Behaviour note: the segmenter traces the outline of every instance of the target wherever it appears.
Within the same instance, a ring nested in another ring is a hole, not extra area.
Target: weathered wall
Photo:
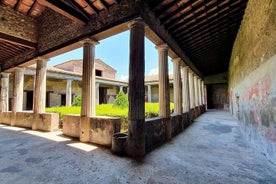
[[[228,92],[228,74],[229,73],[226,72],[222,73],[210,76],[204,77],[204,83],[207,87],[207,108],[210,109],[226,109],[226,111],[229,107]]]
[[[233,48],[229,69],[229,86],[230,110],[240,121],[244,130],[252,145],[261,150],[266,154],[269,159],[276,163],[276,79],[276,9],[276,0],[249,0],[242,23]]]
[[[37,28],[36,30],[37,25],[37,21],[34,19],[22,14],[19,12],[15,11],[11,8],[0,4],[0,32],[6,34],[20,38],[31,42],[36,43],[37,41]]]

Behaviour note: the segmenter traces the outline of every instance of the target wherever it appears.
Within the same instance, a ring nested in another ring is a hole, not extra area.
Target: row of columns
[[[129,87],[128,94],[129,104],[128,125],[127,152],[129,156],[137,157],[145,155],[145,94],[144,76],[145,70],[144,47],[145,26],[142,20],[135,20],[129,23],[130,33],[130,46],[129,69]],[[94,67],[95,51],[95,46],[99,43],[86,38],[83,43],[83,64],[82,87],[81,124],[80,122],[80,140],[83,142],[89,142],[89,137],[90,123],[89,118],[95,115],[95,109],[96,97],[95,88],[100,86],[95,86],[95,71]],[[174,58],[174,96],[175,114],[180,115],[189,110],[204,103],[203,90],[204,85],[202,80],[198,77],[186,66],[181,66],[182,62],[180,58]],[[168,66],[168,51],[169,47],[165,44],[157,45],[159,65],[159,116],[164,118],[165,123],[166,139],[171,139],[170,103]],[[46,66],[47,60],[38,59],[37,62],[34,97],[34,113],[42,113],[45,109],[46,85]],[[22,83],[21,70],[16,71],[15,81],[14,105],[13,107],[14,111],[21,110],[17,108],[20,100],[16,99],[22,95],[21,90],[23,91]],[[1,84],[1,112],[7,107],[7,100],[6,96],[8,92],[8,81],[7,83],[8,74],[2,74]],[[67,81],[67,96],[71,96],[71,89],[72,81]],[[71,99],[67,98],[67,104],[71,104]],[[147,91],[151,91],[150,86]]]
[[[43,58],[38,58],[37,60],[37,64],[35,80],[34,85],[34,98],[33,107],[34,113],[41,113],[45,112],[46,87],[46,70],[47,60]],[[23,97],[24,75],[24,68],[15,68],[14,76],[13,91],[13,97],[12,112],[19,112],[23,110]],[[8,111],[9,105],[9,77],[10,73],[6,73],[2,72],[1,75],[1,89],[0,108],[0,112],[4,112]]]

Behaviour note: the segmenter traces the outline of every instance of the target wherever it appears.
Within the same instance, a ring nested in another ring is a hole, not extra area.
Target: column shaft
[[[144,23],[140,20],[135,20],[129,23],[130,33],[130,50],[129,73],[129,88],[128,93],[129,103],[128,124],[128,128],[127,151],[128,155],[134,157],[140,157],[145,155],[145,95],[144,74],[145,70],[144,47],[144,36],[145,32]]]
[[[198,86],[197,81],[198,83],[197,77],[198,76],[194,75],[194,88],[195,92],[194,90],[195,96],[194,100],[195,98],[195,104],[194,104],[196,108],[198,105]]]
[[[82,95],[81,116],[84,117],[88,117],[95,116],[95,97],[96,99],[95,90],[95,70],[94,66],[95,52],[95,45],[98,43],[92,40],[88,39],[84,41],[83,48],[83,64],[82,85]]]
[[[95,46],[98,42],[89,39],[85,39],[83,43],[83,64],[82,85],[82,95],[81,112],[80,133],[80,141],[83,142],[89,142],[90,138],[90,118],[91,116],[95,116],[95,108],[96,104],[95,103],[96,98],[95,91],[96,93],[95,84],[95,70],[94,66],[95,52]]]
[[[72,80],[67,80],[66,87],[66,106],[71,106],[72,98]]]
[[[100,104],[99,103],[99,93],[100,89],[99,91],[100,86],[99,88],[100,83],[98,81],[96,84],[96,105]]]
[[[151,91],[151,85],[149,85],[147,86],[148,92],[148,102],[152,102]]]
[[[190,108],[189,87],[189,79],[188,68],[184,66],[183,68],[182,66],[182,88],[183,104],[183,108],[184,112],[189,112]]]
[[[170,94],[168,70],[168,47],[166,44],[162,44],[157,46],[158,51],[159,63],[159,116],[167,119],[166,122],[165,127],[166,135],[166,139],[169,140],[171,139],[171,130],[170,111]]]
[[[194,97],[195,99],[194,86],[194,79],[193,74],[190,70],[189,73],[189,85],[190,89],[189,87],[190,101],[190,107],[191,109],[195,107],[195,102]]]
[[[201,92],[201,80],[202,79],[198,78],[198,103],[200,107],[202,105]]]
[[[22,68],[16,68],[14,74],[13,92],[13,101],[12,112],[19,112],[23,110],[23,95],[24,77],[24,69]]]
[[[7,73],[1,73],[1,95],[0,108],[1,112],[5,112],[8,111],[9,105],[9,75],[11,74]]]
[[[179,58],[175,58],[174,60],[173,58],[174,74],[174,84],[173,82],[174,90],[174,113],[177,115],[182,115],[182,94],[181,77],[180,65],[181,59]]]
[[[46,94],[46,72],[47,60],[42,58],[38,58],[37,60],[36,73],[35,81],[34,94],[34,104],[33,109],[34,113],[43,113],[45,112]]]

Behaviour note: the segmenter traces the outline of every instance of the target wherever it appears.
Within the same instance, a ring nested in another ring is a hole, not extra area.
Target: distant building
[[[82,60],[70,60],[54,66],[47,66],[46,96],[46,107],[61,106],[70,106],[71,104],[78,95],[81,95],[82,87]],[[99,59],[95,59],[96,88],[96,100],[97,104],[105,104],[112,103],[115,99],[117,94],[121,91],[127,93],[128,81],[116,79],[116,75],[117,71],[113,68]],[[24,75],[24,89],[23,106],[23,110],[32,110],[33,106],[33,90],[34,88],[35,64],[25,68]],[[158,102],[158,75],[150,75],[145,77],[145,102]],[[172,75],[169,75],[170,87],[170,98],[173,102],[173,80]],[[14,88],[10,87],[10,96],[11,98],[13,93],[11,90]],[[10,80],[10,86],[12,86],[12,80]],[[9,104],[12,104],[12,97]],[[65,100],[69,99],[70,101]],[[70,93],[70,97],[68,96]]]

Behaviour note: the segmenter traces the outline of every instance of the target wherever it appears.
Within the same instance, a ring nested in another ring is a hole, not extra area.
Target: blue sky
[[[120,79],[128,80],[129,54],[129,31],[125,31],[125,32],[118,34],[100,41],[99,40],[100,44],[96,45],[95,56],[96,58],[100,59],[118,71],[116,77]],[[157,74],[158,70],[158,53],[156,48],[155,50],[155,45],[145,37],[145,75],[153,74]],[[48,64],[50,66],[74,59],[82,59],[82,48],[78,48],[78,49],[59,55],[55,57],[51,58]],[[169,57],[169,71],[171,74],[173,69],[172,67],[172,63]]]

